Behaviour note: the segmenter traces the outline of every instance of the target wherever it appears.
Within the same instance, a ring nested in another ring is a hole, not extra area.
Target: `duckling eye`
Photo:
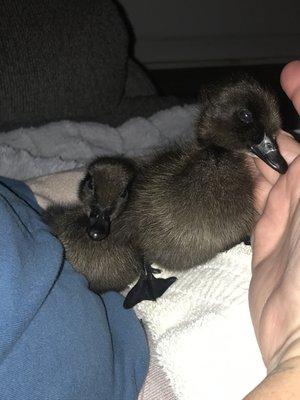
[[[253,122],[253,115],[250,110],[245,109],[241,109],[238,113],[238,116],[241,121],[247,124],[249,124]]]

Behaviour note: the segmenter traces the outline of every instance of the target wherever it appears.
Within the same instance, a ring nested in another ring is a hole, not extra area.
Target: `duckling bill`
[[[109,215],[106,213],[101,212],[97,207],[93,207],[93,208],[90,213],[88,223],[87,230],[89,235],[91,239],[96,240],[102,240],[106,238],[109,234],[110,230],[110,225],[111,223]]]
[[[288,165],[286,161],[282,156],[279,151],[277,143],[272,137],[268,137],[265,133],[262,141],[258,144],[252,145],[250,149],[252,152],[254,154],[260,158],[268,165],[276,171],[281,174],[285,174],[288,168]]]

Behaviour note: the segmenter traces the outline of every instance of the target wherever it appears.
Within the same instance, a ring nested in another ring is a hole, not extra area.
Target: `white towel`
[[[250,317],[248,305],[248,290],[251,274],[251,247],[241,244],[226,252],[222,253],[206,264],[182,273],[177,273],[178,280],[172,285],[164,295],[155,302],[145,301],[135,307],[138,315],[143,321],[147,330],[151,331],[157,351],[159,362],[169,379],[172,387],[178,399],[187,400],[240,400],[265,377],[265,370],[256,341]],[[164,273],[164,277],[173,275]]]

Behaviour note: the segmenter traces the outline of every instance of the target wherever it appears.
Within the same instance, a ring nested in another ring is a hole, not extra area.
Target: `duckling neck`
[[[187,155],[186,160],[186,164],[185,166],[192,175],[195,174],[195,170],[199,170],[199,176],[203,175],[203,171],[206,171],[211,168],[215,169],[215,173],[219,169],[225,159],[231,158],[233,155],[231,151],[223,147],[216,145],[211,144],[207,144],[202,146],[196,147]]]
[[[200,136],[196,138],[197,144],[200,148],[209,148],[213,150],[214,149],[218,151],[228,151],[233,153],[238,152],[245,152],[245,148],[244,147],[236,137],[235,139],[232,135],[227,137],[225,141],[224,138],[217,136],[219,135],[214,135],[211,133],[207,133],[206,136]]]
[[[249,176],[249,172],[245,160],[245,155],[238,152],[233,152],[223,147],[215,145],[210,145],[203,147],[197,147],[187,154],[182,154],[181,166],[178,162],[178,169],[174,172],[173,178],[175,185],[179,186],[182,193],[200,193],[209,189],[211,192],[226,191],[238,181],[244,181],[245,177]]]

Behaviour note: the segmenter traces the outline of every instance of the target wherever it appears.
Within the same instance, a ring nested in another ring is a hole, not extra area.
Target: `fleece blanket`
[[[121,154],[125,156],[142,156],[147,154],[156,147],[165,145],[173,139],[187,139],[192,135],[194,122],[193,118],[197,110],[197,106],[186,106],[182,107],[174,107],[168,110],[159,112],[147,119],[138,117],[130,120],[116,129],[109,126],[96,123],[78,123],[66,121],[51,123],[39,128],[23,128],[0,134],[0,171],[3,175],[20,179],[26,179],[59,171],[72,169],[81,166],[87,161],[98,155],[104,155]]]
[[[151,347],[156,355],[157,362],[167,376],[173,394],[169,390],[168,399],[196,400],[201,399],[240,399],[263,378],[265,371],[255,339],[248,308],[248,290],[251,274],[251,247],[240,245],[219,255],[208,263],[184,273],[177,273],[178,281],[156,302],[144,302],[137,306],[136,310],[151,338]],[[173,107],[158,113],[147,119],[135,118],[116,128],[94,123],[76,123],[65,121],[49,124],[39,128],[22,129],[0,134],[0,174],[6,176],[19,179],[27,179],[82,167],[85,162],[97,155],[118,154],[129,156],[138,156],[147,154],[155,148],[175,139],[179,140],[189,138],[193,133],[194,117],[197,110],[195,106]],[[29,180],[30,185],[39,194],[42,205],[59,200],[70,201],[76,199],[76,183],[83,172],[79,170],[46,176]],[[152,381],[152,390],[142,398],[159,400],[167,397]]]

